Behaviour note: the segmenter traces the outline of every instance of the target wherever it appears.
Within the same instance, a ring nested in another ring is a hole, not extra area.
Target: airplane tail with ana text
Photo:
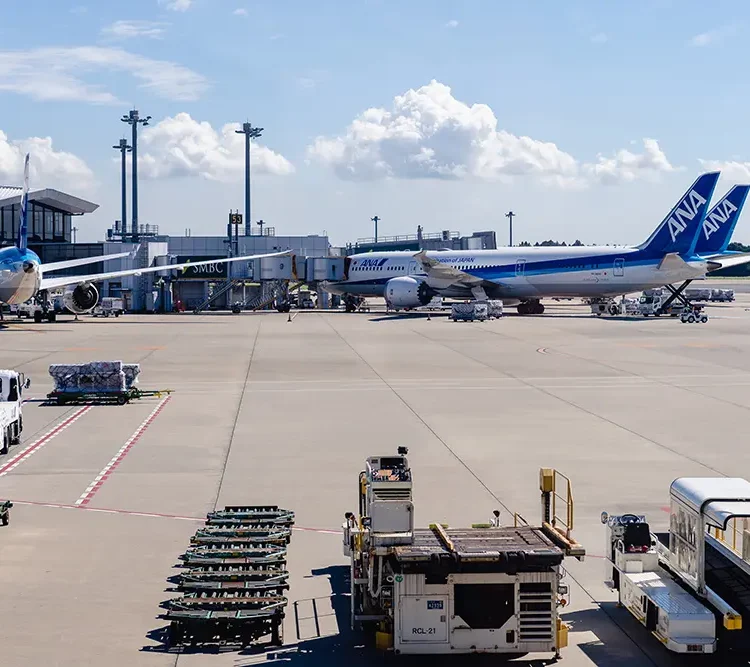
[[[700,175],[647,240],[639,246],[640,250],[658,257],[664,255],[674,253],[684,257],[694,255],[699,232],[706,216],[711,198],[719,177],[719,172],[713,172]]]
[[[725,252],[728,246],[748,194],[750,190],[750,185],[736,185],[708,212],[701,228],[695,249],[695,253],[702,256]]]

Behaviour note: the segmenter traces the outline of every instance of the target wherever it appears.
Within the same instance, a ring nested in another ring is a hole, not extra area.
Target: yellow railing
[[[709,534],[711,534],[724,545],[729,548],[742,558],[744,558],[743,551],[743,534],[745,530],[749,528],[750,520],[743,518],[736,518],[728,520],[726,532],[717,528],[709,528]]]
[[[552,494],[552,526],[556,528],[563,526],[566,538],[570,540],[574,522],[574,518],[572,488],[571,479],[554,469],[554,482]],[[558,514],[558,499],[562,506],[560,509],[562,514]]]

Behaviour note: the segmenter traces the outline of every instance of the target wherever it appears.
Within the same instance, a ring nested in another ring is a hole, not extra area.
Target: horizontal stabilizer
[[[658,265],[658,270],[678,270],[686,266],[686,262],[682,259],[678,253],[667,253]]]
[[[717,270],[739,266],[750,263],[750,253],[738,253],[730,255],[719,255],[709,258],[708,265],[708,272],[718,271]]]

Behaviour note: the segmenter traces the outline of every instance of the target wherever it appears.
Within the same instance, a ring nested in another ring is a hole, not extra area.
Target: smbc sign
[[[211,261],[210,263],[187,267],[177,270],[176,275],[177,279],[222,279],[227,277],[227,268],[228,264],[225,262],[221,263]],[[223,258],[210,258],[198,256],[177,256],[177,264],[185,263],[204,262],[210,259],[225,259]]]

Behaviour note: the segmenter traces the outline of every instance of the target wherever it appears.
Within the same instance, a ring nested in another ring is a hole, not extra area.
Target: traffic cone
[[[292,322],[292,320],[291,313],[289,313],[287,322]]]

